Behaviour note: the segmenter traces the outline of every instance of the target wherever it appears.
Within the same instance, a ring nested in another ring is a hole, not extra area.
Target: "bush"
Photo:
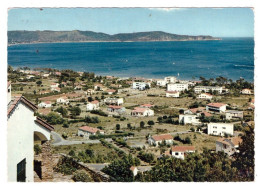
[[[36,155],[40,154],[42,152],[41,149],[40,145],[36,144],[34,146],[34,151]]]
[[[77,170],[77,167],[74,166],[74,162],[72,158],[64,157],[60,159],[57,165],[54,169],[54,171],[67,175],[71,175],[72,174]]]
[[[82,171],[76,171],[73,177],[71,178],[76,182],[91,182],[91,178],[90,177],[86,172]]]

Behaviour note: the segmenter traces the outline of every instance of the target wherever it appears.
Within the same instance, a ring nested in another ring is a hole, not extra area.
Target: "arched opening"
[[[47,137],[43,134],[40,132],[35,131],[34,134],[34,144],[42,144],[47,141],[48,141]]]

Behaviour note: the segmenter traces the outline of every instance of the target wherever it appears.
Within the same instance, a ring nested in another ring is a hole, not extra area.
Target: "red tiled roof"
[[[166,91],[166,93],[174,94],[179,93],[178,91]]]
[[[174,152],[182,152],[191,151],[195,151],[195,147],[193,146],[174,146],[170,148],[172,149],[171,150]]]
[[[87,126],[83,126],[78,129],[80,129],[84,131],[86,131],[92,133],[96,133],[98,131],[102,131],[100,130],[99,129]]]
[[[54,127],[42,119],[38,117],[37,117],[35,121],[37,123],[49,130],[52,131],[54,130]]]
[[[132,112],[135,112],[142,113],[144,112],[148,109],[146,108],[135,107],[133,111],[132,109]]]
[[[242,144],[242,139],[239,137],[235,137],[231,138],[221,138],[217,139],[217,143],[218,142],[225,144],[230,145],[230,142],[236,146],[238,146],[241,142]]]
[[[38,107],[24,97],[22,96],[19,96],[15,97],[15,98],[11,104],[8,108],[7,113],[7,115],[9,115],[20,101],[26,105],[28,107],[34,111],[38,108]]]
[[[98,104],[100,102],[97,100],[95,100],[89,103],[93,104]]]
[[[140,106],[143,107],[148,107],[149,108],[154,106],[150,104],[144,104]]]
[[[163,134],[159,135],[155,135],[151,137],[156,141],[168,140],[173,139],[172,135],[168,134]]]
[[[211,94],[207,93],[203,93],[200,95],[204,94],[208,96],[213,96]]]
[[[43,103],[47,104],[51,104],[51,101],[46,101]]]
[[[218,108],[223,106],[227,104],[219,103],[210,103],[208,104],[207,105],[207,106],[218,107]]]
[[[135,166],[131,166],[130,169],[132,171],[134,171],[136,167]]]
[[[110,105],[107,107],[114,109],[121,109],[122,107],[123,106],[118,106]]]
[[[107,92],[116,92],[116,90],[110,89],[108,89]]]

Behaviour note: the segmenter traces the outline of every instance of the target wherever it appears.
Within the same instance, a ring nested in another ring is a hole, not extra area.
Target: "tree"
[[[116,124],[116,130],[120,130],[120,124]]]
[[[235,158],[235,160],[233,164],[238,170],[239,174],[239,179],[243,181],[254,181],[254,169],[255,163],[254,154],[255,156],[254,147],[254,126],[247,126],[244,131],[244,135],[240,138],[242,138],[242,142],[239,146],[238,151],[239,149],[239,153],[235,153],[233,157]]]
[[[155,124],[153,120],[149,120],[148,123],[149,126],[151,126]]]
[[[131,123],[128,123],[127,126],[127,128],[131,130],[132,128]]]
[[[140,128],[144,128],[145,124],[144,120],[143,122],[142,120],[140,123]]]
[[[61,106],[57,108],[56,111],[60,113],[63,117],[66,117],[68,113],[67,109]]]
[[[36,83],[39,87],[42,83],[42,81],[37,81]]]
[[[72,116],[75,116],[80,115],[81,111],[81,109],[79,107],[75,106],[74,108],[73,106],[70,110]]]

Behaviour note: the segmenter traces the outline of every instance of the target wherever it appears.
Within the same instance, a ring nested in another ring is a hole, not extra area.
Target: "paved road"
[[[52,144],[52,145],[56,146],[65,145],[82,144],[85,143],[83,144],[94,143],[100,143],[100,141],[98,140],[83,140],[79,141],[73,140],[66,140],[62,138],[59,134],[53,131],[51,133],[53,139]]]

